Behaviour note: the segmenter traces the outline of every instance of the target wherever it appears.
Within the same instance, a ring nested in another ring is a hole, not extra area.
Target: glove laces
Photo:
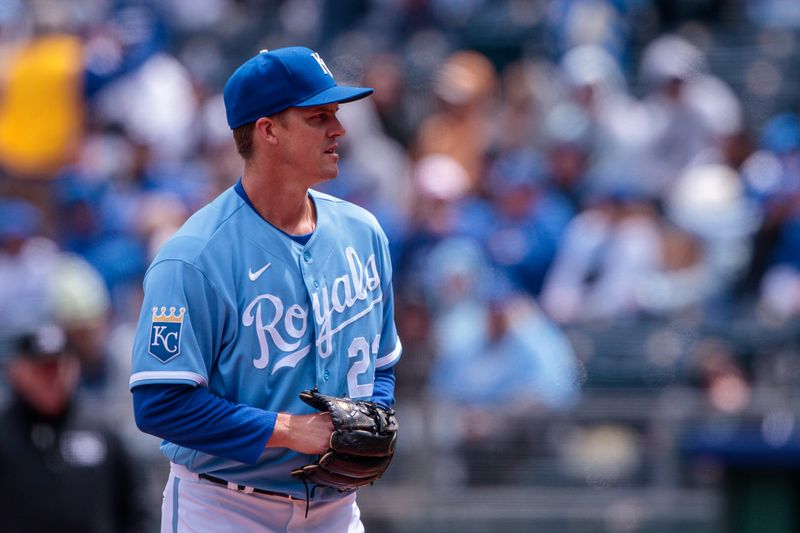
[[[305,514],[304,518],[308,519],[307,518],[309,513],[311,499],[313,498],[316,489],[316,485],[309,489],[309,487],[306,477],[301,480],[303,481],[306,497],[306,503]]]

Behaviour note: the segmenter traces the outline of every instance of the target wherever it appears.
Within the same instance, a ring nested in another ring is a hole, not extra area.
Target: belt
[[[220,478],[215,477],[204,473],[198,474],[199,478],[209,481],[213,483],[223,485],[233,490],[248,493],[254,493],[285,498],[298,501],[306,501],[305,499],[299,498],[286,493],[271,491],[233,483]]]

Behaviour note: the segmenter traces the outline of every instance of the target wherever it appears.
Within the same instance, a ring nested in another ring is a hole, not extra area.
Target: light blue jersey
[[[208,387],[210,392],[225,399],[271,411],[304,414],[315,412],[298,398],[298,392],[315,387],[325,394],[367,399],[372,396],[375,370],[391,367],[399,360],[401,349],[394,322],[391,266],[386,237],[374,217],[362,208],[316,191],[309,191],[317,210],[317,228],[304,247],[268,223],[231,188],[191,217],[159,253],[145,276],[145,295],[133,352],[131,385],[177,383]],[[304,496],[302,483],[290,477],[290,470],[313,462],[315,458],[283,448],[265,449],[255,467],[164,441],[162,451],[174,463],[244,485]]]

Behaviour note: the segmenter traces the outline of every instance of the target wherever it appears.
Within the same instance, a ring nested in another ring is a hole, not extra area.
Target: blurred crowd
[[[0,332],[8,339],[50,320],[62,327],[82,368],[81,391],[103,397],[127,396],[127,369],[132,332],[140,308],[142,277],[156,249],[190,214],[237,180],[242,168],[225,121],[220,90],[232,68],[261,49],[298,44],[318,49],[340,82],[375,87],[374,97],[342,107],[340,115],[346,129],[340,175],[323,190],[369,208],[385,228],[392,246],[398,326],[405,350],[398,372],[398,399],[429,395],[476,410],[570,410],[579,399],[588,361],[570,332],[645,320],[679,320],[688,329],[745,319],[779,327],[800,316],[800,94],[785,65],[800,46],[800,9],[794,0],[671,2],[667,0],[219,0],[146,2],[129,0],[4,0],[0,10]],[[694,361],[698,380],[742,380],[742,368],[717,341],[694,346],[704,357]],[[472,416],[468,433],[486,431],[479,416]],[[718,405],[730,407],[730,393]]]

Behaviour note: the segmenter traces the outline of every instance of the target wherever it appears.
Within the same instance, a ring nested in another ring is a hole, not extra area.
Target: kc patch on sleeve
[[[148,351],[152,355],[163,363],[167,362],[180,354],[180,339],[183,322],[186,311],[184,307],[180,307],[176,313],[176,307],[170,307],[168,312],[166,306],[160,308],[156,307],[152,307],[152,321]]]

